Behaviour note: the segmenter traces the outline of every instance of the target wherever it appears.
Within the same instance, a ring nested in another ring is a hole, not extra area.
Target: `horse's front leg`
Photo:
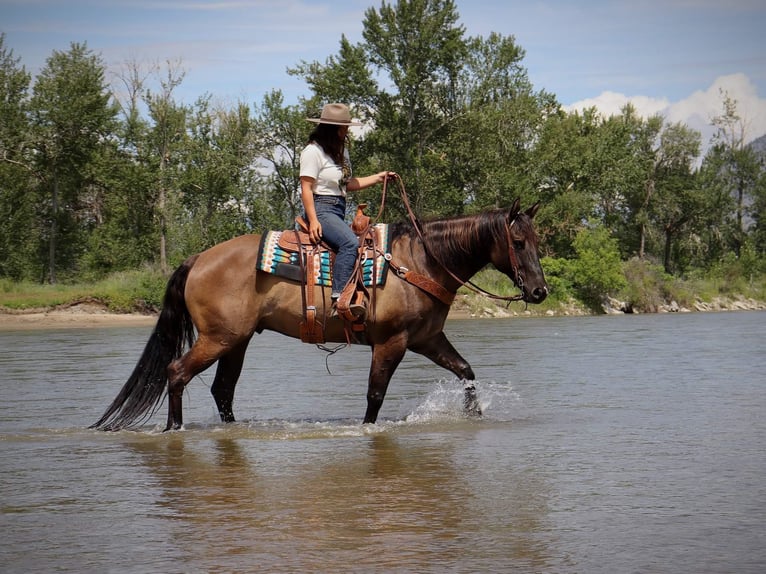
[[[450,371],[465,382],[464,391],[464,410],[468,415],[480,416],[482,412],[478,400],[474,383],[475,376],[471,367],[465,359],[460,355],[447,338],[443,331],[425,341],[417,345],[412,345],[410,349],[428,358],[436,364]]]
[[[375,423],[386,393],[391,377],[407,351],[406,335],[403,333],[390,339],[384,343],[373,346],[371,367],[369,377],[367,399],[367,408],[363,423]]]

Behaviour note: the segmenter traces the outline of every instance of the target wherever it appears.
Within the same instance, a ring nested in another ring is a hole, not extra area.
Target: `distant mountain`
[[[750,143],[748,147],[754,150],[762,159],[766,159],[766,133]]]

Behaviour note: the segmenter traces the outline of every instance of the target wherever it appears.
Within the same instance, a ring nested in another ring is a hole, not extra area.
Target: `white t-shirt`
[[[313,193],[317,195],[346,196],[345,184],[341,184],[343,176],[342,168],[336,164],[332,158],[317,144],[312,142],[303,149],[300,158],[300,177],[306,176],[314,179]],[[346,161],[350,167],[348,151],[344,148],[344,156]]]

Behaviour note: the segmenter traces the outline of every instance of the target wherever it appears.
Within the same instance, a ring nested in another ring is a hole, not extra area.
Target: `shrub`
[[[631,308],[645,312],[657,312],[660,306],[671,300],[675,300],[681,304],[687,304],[688,296],[681,296],[681,290],[675,288],[672,276],[666,274],[662,266],[654,264],[646,260],[642,260],[635,258],[623,263],[623,272],[627,283],[618,296]]]
[[[626,280],[622,270],[620,255],[617,240],[611,237],[608,230],[600,224],[594,224],[580,230],[572,243],[578,257],[570,262],[571,268],[570,275],[573,286],[582,301],[594,310],[602,311],[602,304],[604,299],[608,294],[616,292],[625,287]]]

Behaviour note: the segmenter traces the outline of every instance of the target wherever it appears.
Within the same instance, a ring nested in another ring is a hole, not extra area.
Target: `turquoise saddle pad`
[[[289,279],[302,282],[303,278],[297,252],[285,250],[279,244],[279,239],[283,233],[291,233],[287,231],[268,231],[262,237],[256,267],[259,270]],[[365,286],[383,285],[385,281],[388,262],[382,254],[377,254],[374,261],[371,257],[363,262],[363,277]],[[331,287],[332,275],[331,253],[327,250],[314,255],[315,285]],[[388,224],[376,224],[373,228],[376,234],[376,244],[381,253],[388,253]]]

